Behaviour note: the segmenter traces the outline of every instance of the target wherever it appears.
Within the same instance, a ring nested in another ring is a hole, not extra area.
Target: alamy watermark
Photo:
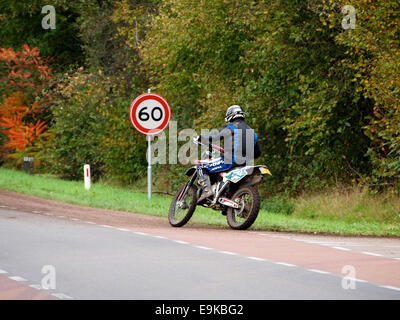
[[[42,19],[42,28],[47,30],[48,29],[56,29],[56,12],[54,6],[50,5],[45,5],[44,7],[43,5],[41,12],[42,14],[46,14]]]
[[[159,134],[151,136],[151,154],[152,164],[180,164],[185,165],[192,163],[200,158],[211,158],[216,159],[223,156],[225,164],[250,164],[254,158],[255,133],[253,129],[239,130],[234,134],[231,130],[201,129],[202,145],[197,145],[192,140],[200,134],[191,128],[187,128],[177,131],[177,121],[170,121],[168,129],[168,138],[165,131]],[[212,154],[207,154],[210,149],[209,144],[222,148],[212,148]]]
[[[345,13],[345,16],[343,17],[341,25],[342,25],[343,29],[347,30],[356,28],[356,9],[351,5],[344,5],[341,10],[344,15]]]
[[[350,289],[355,290],[356,288],[356,270],[354,266],[350,265],[346,265],[342,267],[341,273],[345,275],[342,279],[341,284],[343,289],[348,290]]]
[[[55,290],[56,288],[56,270],[54,266],[52,265],[44,265],[41,270],[41,273],[45,275],[44,276],[41,281],[41,288],[44,290]]]

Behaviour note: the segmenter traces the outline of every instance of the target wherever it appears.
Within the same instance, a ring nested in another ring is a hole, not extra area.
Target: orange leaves
[[[6,154],[9,159],[19,159],[26,153],[37,152],[39,146],[43,142],[43,138],[48,135],[44,132],[46,128],[46,124],[43,120],[46,116],[43,112],[49,104],[50,97],[42,90],[52,76],[51,70],[44,59],[40,55],[40,50],[36,47],[31,50],[26,43],[18,52],[10,48],[0,48],[0,89],[3,94],[2,104],[0,102],[0,132],[8,138],[2,140],[2,144],[0,147],[0,155]]]
[[[2,62],[6,65],[8,73],[6,77],[1,78],[0,81],[7,81],[9,86],[20,88],[28,87],[32,88],[36,91],[38,91],[40,85],[51,77],[51,70],[40,56],[40,52],[37,47],[36,47],[31,50],[27,44],[22,46],[22,51],[15,51],[10,48],[0,48],[0,62]]]
[[[21,91],[12,93],[10,96],[3,98],[3,102],[0,106],[0,125],[6,129],[0,131],[8,136],[8,140],[4,146],[8,149],[16,152],[25,151],[28,147],[32,146],[34,142],[45,129],[46,125],[44,121],[37,120],[36,123],[32,122],[25,123],[24,117],[28,115],[34,115],[42,111],[36,107],[38,107],[37,101],[30,106],[25,99]]]

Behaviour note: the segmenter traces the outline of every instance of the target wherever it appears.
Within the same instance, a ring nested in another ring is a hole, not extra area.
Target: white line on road
[[[238,255],[238,254],[233,252],[227,251],[218,251],[221,253],[231,255]]]
[[[56,297],[60,299],[73,299],[73,298],[65,294],[61,293],[52,293],[52,296]]]
[[[368,281],[359,279],[357,278],[350,277],[346,277],[346,279],[353,281],[356,281],[362,283],[368,283]]]
[[[175,242],[181,244],[190,244],[188,242],[180,240],[172,240]]]
[[[368,283],[368,281],[360,279],[356,279],[358,278],[354,279],[356,281],[362,283]]]
[[[196,246],[193,247],[206,250],[212,250],[212,248],[201,246],[196,245]]]
[[[267,261],[265,259],[256,257],[248,257],[246,258],[258,261]]]
[[[114,228],[112,226],[106,225],[98,225],[105,228]]]
[[[169,239],[167,237],[156,235],[158,236],[153,236],[153,237],[161,239]]]
[[[0,269],[0,274],[7,274],[8,272],[4,270]]]
[[[147,233],[139,232],[134,232],[134,233],[139,235],[148,236],[148,234]]]
[[[19,282],[23,282],[27,281],[27,280],[21,277],[17,276],[10,276],[9,279]]]
[[[322,274],[330,274],[330,272],[320,270],[316,269],[307,269],[308,271]]]
[[[381,257],[384,255],[375,253],[363,251],[362,253],[368,255]]]
[[[42,290],[42,286],[37,284],[32,284],[34,285],[30,285],[28,286],[37,290]]]
[[[72,218],[70,220],[75,221],[79,221],[81,220],[76,218]]]
[[[350,251],[350,249],[342,247],[332,247],[332,248],[344,251]]]
[[[276,264],[290,267],[294,267],[297,265],[281,262],[275,262]]]
[[[386,289],[396,290],[394,291],[400,291],[400,288],[391,286],[379,286]]]
[[[128,232],[131,231],[129,229],[121,228],[117,228],[117,230]]]

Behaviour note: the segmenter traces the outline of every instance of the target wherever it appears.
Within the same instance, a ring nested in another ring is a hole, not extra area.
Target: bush
[[[140,176],[146,166],[145,153],[146,143],[144,137],[135,131],[131,126],[128,112],[130,103],[128,99],[118,98],[117,86],[110,76],[106,76],[100,71],[96,74],[85,73],[82,67],[76,72],[62,76],[55,90],[55,101],[52,107],[54,118],[54,123],[51,130],[55,136],[51,147],[48,151],[54,172],[64,178],[77,180],[83,178],[83,164],[90,164],[92,176],[96,180],[103,176],[112,177],[130,183]]]

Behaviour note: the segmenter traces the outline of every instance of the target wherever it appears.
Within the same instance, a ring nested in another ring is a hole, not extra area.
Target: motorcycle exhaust
[[[226,198],[222,197],[220,197],[218,201],[220,203],[223,205],[236,209],[239,209],[240,208],[239,204],[238,204],[235,202]]]

